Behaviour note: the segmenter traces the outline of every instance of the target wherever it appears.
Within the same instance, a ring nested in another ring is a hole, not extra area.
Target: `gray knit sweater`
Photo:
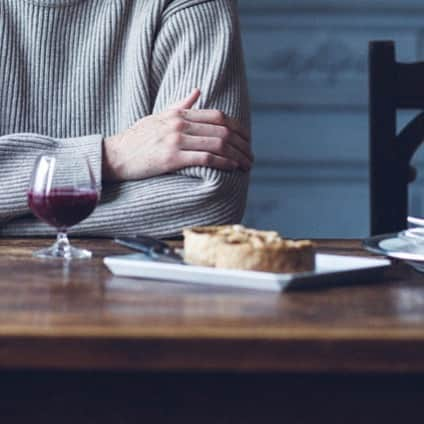
[[[101,180],[101,158],[103,137],[125,130],[141,117],[164,110],[171,104],[183,98],[195,87],[202,89],[202,97],[196,107],[220,109],[248,125],[247,99],[238,25],[234,2],[230,0],[0,0],[0,219],[2,235],[36,235],[51,234],[55,230],[32,218],[26,200],[26,192],[34,160],[41,153],[67,153],[71,161],[73,152],[85,152],[94,166],[97,179]],[[141,233],[163,236],[176,235],[183,226],[236,222],[242,218],[249,176],[241,172],[225,172],[194,166],[175,173],[138,181],[103,185],[101,203],[90,217],[73,229],[78,234],[105,236]]]

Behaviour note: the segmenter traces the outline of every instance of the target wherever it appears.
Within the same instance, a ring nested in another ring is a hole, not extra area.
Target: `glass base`
[[[88,259],[92,257],[92,253],[89,251],[84,249],[76,248],[70,245],[69,241],[66,234],[62,232],[57,234],[57,240],[52,246],[38,250],[33,253],[33,256],[43,259]]]

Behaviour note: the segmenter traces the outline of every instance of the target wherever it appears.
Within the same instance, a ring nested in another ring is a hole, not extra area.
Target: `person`
[[[249,111],[236,5],[233,0],[2,0],[0,4],[0,35],[2,50],[0,56],[0,221],[2,236],[31,236],[53,234],[56,230],[35,219],[27,205],[26,194],[34,160],[41,154],[66,154],[72,162],[72,155],[83,154],[89,158],[96,178],[102,185],[101,201],[91,216],[76,226],[73,232],[80,235],[111,236],[145,233],[159,237],[179,235],[183,227],[240,222],[244,211],[252,156],[249,137]]]

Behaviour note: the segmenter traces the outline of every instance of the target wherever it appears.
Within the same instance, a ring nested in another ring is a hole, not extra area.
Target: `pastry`
[[[240,225],[228,226],[193,227],[184,230],[184,253],[185,261],[191,264],[221,268],[252,270],[280,273],[304,272],[313,270],[315,265],[315,245],[310,241],[306,240],[296,241],[282,239],[276,231],[260,231],[246,228]]]

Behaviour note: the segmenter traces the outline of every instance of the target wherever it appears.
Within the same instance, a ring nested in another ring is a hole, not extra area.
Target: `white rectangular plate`
[[[325,285],[359,284],[377,277],[391,262],[385,259],[333,255],[321,254],[316,254],[316,268],[313,272],[289,274],[280,274],[252,271],[232,270],[164,263],[153,260],[141,253],[106,257],[103,261],[113,274],[121,276],[196,284],[200,284],[274,291],[283,291],[289,288],[310,288]]]

